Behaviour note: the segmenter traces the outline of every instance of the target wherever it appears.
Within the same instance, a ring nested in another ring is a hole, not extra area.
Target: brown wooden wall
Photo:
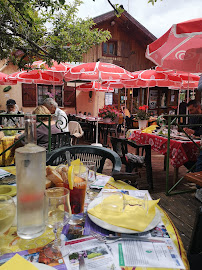
[[[134,71],[151,68],[155,64],[145,58],[146,45],[142,40],[142,45],[140,41],[140,37],[137,37],[138,33],[128,30],[126,26],[116,22],[114,26],[111,26],[110,21],[106,21],[95,26],[104,30],[109,30],[112,36],[111,40],[118,41],[117,52],[117,56],[111,57],[113,56],[102,56],[102,44],[99,45],[89,50],[89,52],[82,57],[84,62],[98,61],[98,59],[103,62],[109,62],[123,67],[129,71]]]

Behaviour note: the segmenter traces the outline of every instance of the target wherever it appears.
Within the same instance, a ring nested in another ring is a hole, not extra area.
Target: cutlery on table
[[[119,241],[142,241],[146,242],[161,243],[165,243],[165,241],[164,240],[160,240],[151,238],[143,237],[133,235],[127,236],[129,235],[115,236],[111,235],[107,236],[101,235],[99,233],[91,231],[91,235],[100,241],[101,241],[105,243],[111,243]]]

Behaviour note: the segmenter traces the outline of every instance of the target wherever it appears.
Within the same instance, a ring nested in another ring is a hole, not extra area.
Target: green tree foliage
[[[151,3],[152,5],[156,4],[154,3],[157,2],[157,0],[149,0],[148,3]],[[161,1],[162,1],[163,0],[161,0]]]
[[[95,45],[99,44],[106,41],[111,37],[109,31],[104,31],[93,27],[94,23],[92,19],[85,19],[77,18],[78,7],[82,4],[81,0],[66,1],[64,0],[0,0],[0,59],[6,59],[21,68],[26,68],[26,65],[38,59],[42,59],[48,63],[53,59],[59,62],[63,62],[67,61],[72,62],[77,62],[82,60],[82,55]]]

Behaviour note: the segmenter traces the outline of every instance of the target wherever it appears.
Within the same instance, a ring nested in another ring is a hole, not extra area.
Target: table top
[[[196,145],[191,141],[187,141],[180,140],[170,139],[170,153],[171,165],[174,167],[178,168],[188,161],[196,161],[197,159],[198,153],[198,149]],[[167,148],[168,138],[166,137],[151,133],[144,133],[139,130],[132,129],[127,132],[127,138],[134,141],[139,144],[150,144],[152,149],[153,150],[162,154],[165,155],[167,154]],[[197,140],[196,143],[200,145],[200,140]]]
[[[64,270],[67,269],[64,264],[59,266],[59,261],[56,261],[46,258],[43,252],[43,247],[48,243],[54,239],[54,235],[51,228],[47,228],[44,234],[34,239],[30,240],[26,240],[20,239],[17,235],[17,227],[12,227],[4,234],[3,238],[1,235],[0,240],[4,239],[3,240],[3,247],[8,248],[14,252],[14,253],[18,252],[21,256],[31,256],[29,255],[35,253],[39,254],[39,258],[38,262],[42,262],[54,267],[58,269]],[[158,206],[157,207],[161,214],[162,220],[171,238],[181,257],[186,269],[190,269],[187,260],[186,253],[179,235],[174,225],[166,213]],[[115,181],[112,177],[105,186],[105,188],[110,189],[119,189],[132,190],[136,190],[135,188],[121,181]],[[68,229],[67,238],[70,239],[80,237],[82,237],[84,231],[81,226],[74,227],[70,226]],[[5,167],[3,168],[12,173],[15,173],[15,167]],[[4,259],[5,257],[10,258],[14,255],[13,253],[9,253],[5,255],[3,257]],[[122,270],[130,270],[135,269],[132,267],[121,267]],[[147,268],[138,267],[137,269],[142,270]],[[30,250],[25,250],[28,246]],[[60,261],[61,265],[64,262]],[[158,269],[164,269],[162,268],[155,268]],[[1,256],[0,258],[0,264],[1,262]],[[84,227],[85,229],[85,225],[83,223]]]

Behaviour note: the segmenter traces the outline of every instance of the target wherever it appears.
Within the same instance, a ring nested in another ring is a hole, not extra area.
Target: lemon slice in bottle
[[[73,190],[74,180],[73,166],[71,166],[73,165],[69,166],[68,173],[68,179],[69,189],[72,190]]]
[[[76,159],[77,160],[73,160],[71,163],[71,165],[80,165],[81,162],[80,159]]]

